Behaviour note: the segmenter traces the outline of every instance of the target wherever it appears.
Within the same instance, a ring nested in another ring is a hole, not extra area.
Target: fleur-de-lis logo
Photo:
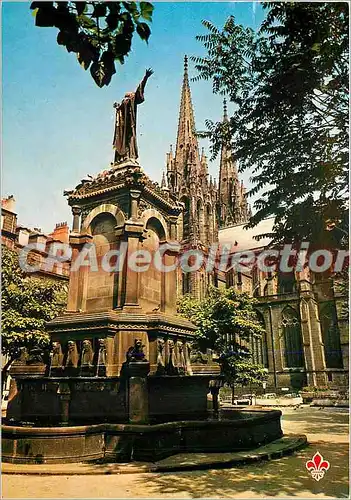
[[[321,454],[317,451],[313,457],[312,460],[310,460],[306,462],[306,466],[307,470],[311,473],[312,477],[317,481],[321,480],[324,476],[325,472],[330,468],[330,463],[326,460],[324,460]]]

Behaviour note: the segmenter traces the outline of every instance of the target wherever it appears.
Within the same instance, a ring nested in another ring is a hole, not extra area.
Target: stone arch
[[[303,347],[301,327],[299,314],[297,310],[288,305],[283,310],[281,316],[281,324],[283,332],[285,359],[286,367],[290,368],[294,368],[296,367],[301,368],[305,367]]]
[[[141,218],[144,222],[145,225],[145,229],[152,229],[157,235],[160,241],[160,242],[168,240],[168,235],[167,224],[164,218],[157,210],[153,209],[147,209],[142,213]]]
[[[138,273],[139,287],[139,304],[144,310],[150,312],[156,310],[164,311],[165,303],[165,273],[161,271],[155,263],[155,255],[159,248],[160,243],[167,241],[167,228],[165,220],[159,212],[153,209],[148,209],[140,216],[144,222],[144,236],[142,240],[139,244],[139,248],[151,255],[149,265],[145,271]]]
[[[94,218],[103,213],[108,213],[115,217],[116,221],[116,225],[122,225],[125,221],[125,217],[123,213],[119,207],[115,205],[111,204],[103,204],[93,208],[84,220],[82,226],[82,230],[88,230]]]

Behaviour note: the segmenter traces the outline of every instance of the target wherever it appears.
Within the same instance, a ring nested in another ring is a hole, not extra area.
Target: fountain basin
[[[100,460],[110,462],[155,461],[177,453],[208,452],[206,453],[249,450],[282,437],[280,422],[281,412],[278,410],[254,409],[242,410],[231,409],[221,411],[218,419],[198,420],[186,420],[146,425],[107,423],[81,426],[55,427],[33,427],[2,425],[2,458],[4,462],[21,463],[62,463]]]

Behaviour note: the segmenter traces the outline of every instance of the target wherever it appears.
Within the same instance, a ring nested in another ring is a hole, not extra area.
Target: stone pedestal
[[[136,424],[143,424],[148,423],[149,417],[148,391],[147,376],[150,370],[150,364],[147,362],[130,362],[127,367],[127,371],[129,379],[128,384],[128,400],[129,422]]]

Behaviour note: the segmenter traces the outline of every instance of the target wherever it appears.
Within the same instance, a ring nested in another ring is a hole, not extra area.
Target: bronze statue
[[[147,80],[153,73],[153,69],[147,69],[143,79],[135,92],[130,92],[126,93],[124,98],[121,103],[114,103],[114,107],[116,108],[116,117],[113,144],[115,151],[115,162],[120,163],[127,160],[136,160],[138,156],[136,133],[137,105],[141,104],[144,100],[144,91]]]
[[[126,355],[127,362],[137,362],[141,361],[145,362],[147,361],[145,357],[145,355],[143,349],[145,347],[140,339],[135,339],[134,342],[134,346],[129,348]]]

